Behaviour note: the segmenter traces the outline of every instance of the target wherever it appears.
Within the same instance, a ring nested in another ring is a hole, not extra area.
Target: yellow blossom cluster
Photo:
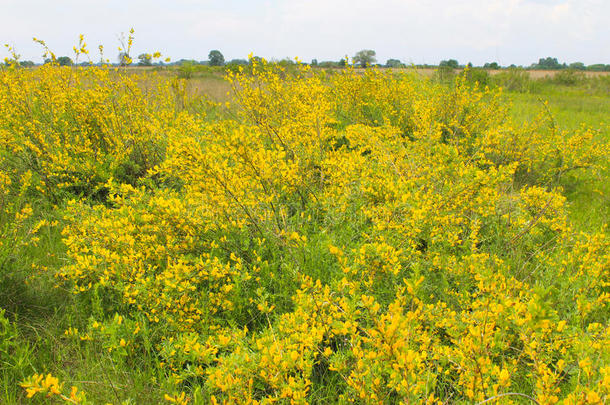
[[[82,68],[77,70],[67,67],[63,68],[50,64],[33,70],[15,68],[2,72],[0,80],[0,144],[3,150],[4,166],[20,173],[30,171],[34,174],[38,191],[56,199],[59,192],[66,191],[79,195],[101,193],[100,186],[112,177],[131,183],[160,161],[164,155],[165,133],[179,118],[181,107],[177,106],[176,99],[180,86],[149,75],[145,78],[137,75],[121,75],[109,68]]]
[[[27,398],[30,398],[38,394],[44,394],[47,398],[58,397],[63,403],[80,404],[86,404],[87,402],[84,393],[78,391],[77,387],[72,386],[69,395],[62,394],[63,384],[59,382],[59,379],[49,374],[45,376],[41,374],[35,374],[20,385],[27,391]]]

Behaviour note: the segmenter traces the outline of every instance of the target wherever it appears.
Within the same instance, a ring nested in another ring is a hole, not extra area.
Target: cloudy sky
[[[159,51],[175,60],[182,58],[205,60],[211,49],[219,49],[227,59],[244,58],[251,52],[269,59],[299,56],[303,60],[337,60],[347,55],[351,57],[360,49],[375,49],[380,63],[394,57],[408,63],[437,63],[443,59],[455,58],[461,63],[471,62],[476,65],[496,61],[503,65],[515,64],[528,65],[542,57],[557,57],[561,62],[610,63],[610,0],[305,0],[0,0],[0,43],[12,44],[24,59],[40,61],[42,50],[30,39],[34,36],[45,40],[57,55],[71,55],[72,46],[78,42],[78,35],[83,33],[92,52],[102,43],[107,50],[107,55],[116,58],[119,35],[134,27],[136,38],[132,54]],[[0,57],[8,56],[3,48]]]

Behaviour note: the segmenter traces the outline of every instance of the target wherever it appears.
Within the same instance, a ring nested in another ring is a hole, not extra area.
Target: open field
[[[394,72],[417,73],[427,77],[432,77],[438,69],[432,68],[390,68],[388,69]],[[523,70],[533,79],[539,79],[548,77],[551,78],[561,72],[561,70]],[[610,72],[600,72],[584,71],[579,73],[588,78],[595,77],[606,76],[610,75]],[[506,71],[505,69],[501,70],[487,69],[485,70],[491,75],[495,75]],[[457,74],[462,71],[461,69],[454,69]],[[358,68],[357,71],[362,72],[366,69]]]
[[[397,73],[416,73],[428,77],[433,77],[438,68],[415,68],[407,67],[405,68],[382,68],[380,69]],[[520,69],[527,73],[532,79],[551,78],[570,69],[562,70],[548,70]],[[174,72],[180,69],[176,66],[164,67],[150,67],[135,66],[125,68],[131,72],[146,71],[159,71]],[[579,75],[589,78],[602,77],[610,76],[610,72],[604,71],[574,71]],[[484,69],[492,76],[509,71],[511,69]],[[342,70],[338,68],[326,68],[314,67],[313,70]],[[354,72],[363,73],[368,69],[360,68],[354,68]],[[220,68],[208,68],[208,69],[217,71],[218,75],[222,77],[222,73]],[[454,73],[460,73],[464,69],[454,69]]]
[[[562,70],[527,70],[531,78],[538,79],[548,77],[553,77],[558,74],[562,73]],[[610,75],[610,72],[605,72],[583,71],[578,71],[578,73],[588,78],[601,77],[605,77]],[[490,70],[489,73],[493,75],[504,72],[502,70]]]
[[[194,71],[185,81],[177,70],[42,67],[0,70],[0,404],[89,403],[94,404],[215,403],[382,403],[477,404],[495,397],[508,404],[604,404],[610,399],[610,112],[609,76],[536,78],[516,73],[477,76],[366,69],[330,72],[256,64],[225,79],[215,71]]]

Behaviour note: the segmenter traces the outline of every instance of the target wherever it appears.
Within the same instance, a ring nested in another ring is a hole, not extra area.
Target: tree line
[[[457,59],[450,59],[442,60],[438,65],[430,64],[407,64],[396,58],[390,58],[384,63],[378,63],[375,50],[363,49],[353,56],[350,63],[348,56],[335,61],[319,61],[314,58],[308,65],[324,68],[341,68],[350,65],[360,67],[370,67],[401,68],[412,66],[423,68],[434,68],[457,69],[467,67],[473,67],[473,63],[460,64]],[[224,66],[229,65],[247,65],[251,62],[246,59],[234,59],[226,61],[224,55],[218,50],[211,50],[208,55],[208,60],[200,61],[189,59],[182,59],[169,63],[161,61],[154,62],[151,54],[143,53],[138,55],[136,62],[126,53],[120,53],[117,58],[117,65],[155,66],[190,65]],[[481,68],[494,70],[506,68],[522,68],[536,70],[558,70],[567,69],[583,71],[610,71],[610,64],[598,64],[586,65],[582,62],[560,63],[556,57],[544,57],[528,66],[519,66],[515,65],[503,66],[496,62],[485,63]],[[69,56],[62,56],[55,59],[60,66],[71,66],[75,64]],[[296,64],[293,60],[287,58],[274,62],[286,66]],[[33,61],[20,61],[20,65],[26,67],[36,66]],[[83,61],[80,65],[86,66],[92,63]],[[261,57],[256,56],[252,58],[261,60]],[[51,63],[50,58],[43,63]]]

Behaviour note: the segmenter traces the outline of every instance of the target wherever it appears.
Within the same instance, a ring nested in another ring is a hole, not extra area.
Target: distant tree
[[[138,64],[140,66],[152,66],[152,55],[150,54],[143,53],[138,56],[139,61]]]
[[[20,65],[23,67],[31,67],[35,66],[35,65],[33,61],[25,60],[27,61],[20,61]]]
[[[405,66],[400,60],[396,59],[388,59],[385,65],[386,67],[391,68],[400,68]]]
[[[579,70],[585,70],[586,68],[586,66],[581,62],[573,62],[575,63],[571,63],[569,66],[570,69]]]
[[[444,60],[440,62],[439,67],[446,67],[450,68],[455,69],[459,68],[459,64],[457,60],[453,59],[448,59],[450,60]]]
[[[323,68],[331,68],[338,67],[338,63],[333,61],[321,61],[320,63],[319,61],[317,66]]]
[[[244,59],[232,59],[232,60],[227,63],[227,64],[232,65],[247,65],[248,63],[248,61]]]
[[[539,69],[545,69],[552,70],[559,69],[563,68],[563,65],[558,62],[557,58],[548,57],[546,58],[540,58],[538,64],[535,66]]]
[[[586,69],[586,70],[591,71],[610,71],[610,65],[598,64],[594,64],[592,65],[588,65]]]
[[[70,66],[73,64],[72,59],[66,56],[62,56],[57,58],[57,63],[61,66]]]
[[[470,62],[468,62],[467,67],[469,68],[473,68],[473,64]]]
[[[317,66],[318,64],[318,60],[316,59],[312,59],[311,64],[311,66]]]
[[[340,67],[344,67],[347,66],[347,57],[341,59],[335,64]],[[323,62],[326,63],[330,63],[328,62]]]
[[[210,66],[222,66],[225,64],[225,60],[223,55],[220,51],[216,50],[211,50],[208,55],[209,63]]]
[[[367,49],[357,52],[353,59],[353,64],[358,64],[362,67],[370,66],[376,62],[376,52],[373,50],[365,50]]]
[[[501,68],[497,62],[492,62],[490,63],[485,63],[484,66],[485,69],[491,69],[496,70]]]
[[[195,65],[197,65],[201,64],[197,61],[192,59],[185,59],[183,58],[179,60],[173,63],[173,64],[181,66],[186,64],[194,66]]]

